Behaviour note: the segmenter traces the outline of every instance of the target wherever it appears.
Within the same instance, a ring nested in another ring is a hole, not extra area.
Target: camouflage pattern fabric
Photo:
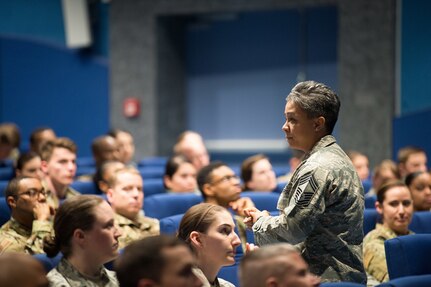
[[[46,202],[56,210],[57,210],[60,204],[60,200],[54,193],[47,189],[47,193]],[[74,196],[79,195],[80,195],[80,193],[74,189],[70,187],[69,186],[66,190],[65,197],[64,199],[67,199]],[[43,186],[46,188],[46,185]]]
[[[280,216],[264,216],[258,219],[253,226],[256,244],[261,245],[282,242],[293,244],[302,243],[303,248],[302,255],[309,265],[311,272],[322,277],[322,282],[335,281],[347,281],[366,284],[366,276],[363,265],[362,256],[364,195],[362,184],[350,160],[341,148],[337,145],[334,137],[329,135],[322,138],[305,157],[294,173],[292,179],[284,189],[280,196],[277,207],[280,211]]]
[[[138,215],[137,220],[133,221],[119,214],[115,213],[114,217],[115,223],[121,230],[122,234],[119,240],[119,248],[122,249],[133,241],[147,237],[161,234],[160,233],[160,227],[159,222],[157,219],[146,217],[140,214]]]
[[[385,252],[384,243],[386,240],[394,238],[398,236],[394,231],[389,228],[384,226],[381,224],[377,224],[375,229],[371,231],[365,236],[364,241],[364,265],[367,273],[374,277],[377,281],[381,282],[385,282],[389,280],[388,272],[387,268]],[[413,234],[413,232],[409,231],[409,234]]]
[[[66,259],[62,258],[60,262],[57,267],[51,270],[47,275],[48,281],[49,279],[50,286],[73,287],[102,287],[100,286],[109,287],[118,287],[119,285],[118,281],[116,277],[115,272],[110,271],[103,267],[100,269],[100,273],[97,279],[90,279],[79,273]]]
[[[35,254],[44,253],[43,248],[43,238],[48,235],[50,235],[53,230],[52,223],[48,221],[34,220],[31,230],[16,221],[16,220],[12,218],[0,228],[0,254],[4,252],[17,252],[22,253]]]
[[[193,272],[203,284],[202,287],[236,287],[233,284],[223,279],[219,278],[216,277],[216,278],[213,284],[209,283],[208,279],[205,276],[201,269],[200,269],[196,267],[194,269],[193,267]]]

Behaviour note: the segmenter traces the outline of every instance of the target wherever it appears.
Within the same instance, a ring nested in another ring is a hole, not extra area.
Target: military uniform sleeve
[[[44,253],[43,248],[43,240],[45,236],[50,235],[53,230],[52,223],[48,221],[36,220],[33,221],[32,229],[32,233],[29,239],[27,240],[26,245],[26,249],[29,253],[34,254]]]
[[[259,245],[281,242],[287,242],[291,244],[297,244],[304,241],[314,228],[317,220],[325,212],[325,194],[327,193],[329,186],[335,184],[329,178],[328,172],[316,168],[313,170],[309,170],[300,174],[292,184],[289,197],[285,194],[281,196],[279,203],[283,208],[279,216],[264,216],[258,219],[253,226],[253,230],[255,237],[255,242]]]
[[[0,232],[0,254],[2,254],[7,251],[20,252],[22,251],[22,246],[21,248],[15,244],[16,240],[15,240],[4,234],[1,234]],[[13,248],[16,247],[18,248]]]
[[[364,266],[367,272],[368,273],[380,282],[384,282],[389,280],[387,267],[386,260],[384,244],[384,238],[379,237],[369,240],[366,237],[364,240]]]

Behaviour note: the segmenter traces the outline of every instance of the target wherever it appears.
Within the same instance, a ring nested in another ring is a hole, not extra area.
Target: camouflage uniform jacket
[[[366,276],[363,265],[362,253],[364,196],[362,184],[351,162],[342,149],[337,145],[334,137],[329,135],[322,138],[305,157],[294,173],[291,180],[281,193],[277,208],[280,212],[280,216],[263,216],[258,219],[253,226],[255,241],[258,245],[268,244],[278,242],[287,242],[294,245],[302,242],[303,249],[302,254],[309,265],[311,272],[322,277],[322,281],[347,281],[361,283],[366,283]]]
[[[122,233],[121,237],[119,239],[119,248],[122,249],[133,241],[150,236],[159,235],[160,231],[159,221],[157,219],[146,217],[140,214],[138,215],[137,220],[133,221],[117,213],[115,213],[114,217],[116,225],[121,229]]]
[[[58,209],[58,208],[60,204],[60,200],[62,200],[63,199],[59,199],[52,191],[48,190],[47,192],[47,196],[46,200],[48,204],[56,209]],[[68,199],[69,198],[80,194],[79,192],[69,186],[66,190],[64,199]]]
[[[386,227],[381,224],[377,224],[375,229],[371,231],[365,236],[364,241],[364,265],[367,272],[379,282],[384,282],[389,280],[385,252],[384,243],[386,240],[394,238],[398,236],[394,231]],[[413,232],[409,231],[409,234],[413,234]]]
[[[53,229],[51,221],[34,220],[32,226],[31,230],[19,223],[13,218],[12,218],[0,228],[0,254],[4,252],[23,252],[31,254],[35,254],[44,253],[43,248],[43,238],[47,235],[51,234]]]
[[[47,275],[51,287],[102,287],[118,287],[119,285],[118,281],[114,272],[101,267],[99,275],[97,279],[91,279],[83,275],[77,270],[63,257],[57,266],[57,267],[51,270]]]
[[[202,271],[202,270],[196,267],[194,269],[193,267],[193,272],[198,279],[203,283],[202,287],[236,287],[233,284],[223,279],[219,278],[216,277],[216,278],[213,284],[210,283]]]

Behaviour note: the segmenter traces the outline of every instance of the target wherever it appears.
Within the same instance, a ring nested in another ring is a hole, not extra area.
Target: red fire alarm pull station
[[[124,100],[123,107],[123,112],[125,117],[130,118],[134,118],[139,116],[140,114],[140,103],[139,99],[135,98],[127,98]]]

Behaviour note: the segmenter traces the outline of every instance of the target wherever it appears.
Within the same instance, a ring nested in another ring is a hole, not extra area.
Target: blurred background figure
[[[99,166],[96,171],[96,172],[93,177],[93,181],[94,183],[102,193],[107,193],[108,187],[109,189],[109,184],[110,180],[116,171],[125,167],[124,163],[114,160],[106,161]]]
[[[425,152],[422,148],[410,146],[408,146],[400,149],[397,156],[398,160],[398,169],[400,177],[403,179],[410,173],[418,171],[427,171],[427,156]]]
[[[41,167],[41,157],[36,153],[32,151],[29,151],[29,152],[21,154],[16,162],[15,167],[15,175],[18,176],[24,176],[33,177],[37,178],[41,180],[43,177],[43,173]]]
[[[2,123],[0,126],[0,163],[4,163],[8,161],[8,160],[12,162],[16,160],[19,155],[19,150],[21,138],[20,133],[18,126],[13,123]]]
[[[203,166],[209,165],[210,159],[208,152],[201,135],[196,132],[192,131],[186,131],[181,133],[177,140],[176,144],[175,144],[173,149],[175,154],[182,154],[192,162],[198,172]]]
[[[0,255],[0,286],[5,287],[48,287],[49,283],[46,277],[45,270],[41,263],[30,255],[26,254],[16,253],[8,253]]]
[[[409,189],[411,193],[413,201],[413,207],[415,211],[431,211],[431,176],[428,172],[418,171],[408,174],[405,179],[405,182]]]
[[[291,156],[289,160],[289,172],[286,174],[277,178],[277,181],[280,182],[289,182],[292,177],[292,176],[296,169],[298,167],[302,160],[305,152],[298,150],[291,149]]]
[[[399,176],[397,167],[395,162],[389,159],[385,159],[375,167],[373,172],[372,179],[372,187],[365,196],[374,196],[376,195],[376,191],[386,182],[390,180],[399,179]]]
[[[197,172],[195,167],[190,160],[189,160],[183,155],[175,155],[168,159],[165,167],[164,182],[165,189],[169,192],[180,193],[187,193],[194,192],[200,195],[200,192],[197,187]]]
[[[110,160],[120,160],[119,145],[117,141],[113,136],[107,135],[103,135],[94,139],[91,146],[92,150],[93,158],[95,163],[97,169],[103,162]]]
[[[30,141],[30,150],[37,153],[40,153],[41,148],[44,143],[48,141],[54,141],[57,137],[53,129],[52,129],[48,127],[40,127],[32,131],[29,141]]]
[[[125,164],[133,164],[135,149],[134,141],[133,137],[131,133],[125,130],[117,129],[113,129],[115,130],[111,130],[108,134],[116,139],[117,141],[119,153],[119,157],[118,159]]]
[[[241,166],[241,178],[243,182],[243,190],[248,191],[273,191],[277,186],[277,182],[274,170],[269,160],[264,154],[258,154],[247,158],[244,160]]]
[[[358,175],[362,182],[363,181],[369,179],[370,172],[369,171],[369,161],[367,156],[357,151],[350,151],[348,152],[347,153],[348,157],[350,158],[356,171],[357,171]]]
[[[398,180],[391,180],[384,184],[377,192],[376,208],[381,217],[382,223],[376,225],[376,228],[368,233],[365,237],[363,243],[363,250],[364,266],[369,277],[368,282],[377,280],[377,283],[388,281],[389,279],[386,260],[384,241],[403,235],[412,234],[408,227],[412,219],[413,213],[413,204],[411,195],[406,185],[402,182]]]

